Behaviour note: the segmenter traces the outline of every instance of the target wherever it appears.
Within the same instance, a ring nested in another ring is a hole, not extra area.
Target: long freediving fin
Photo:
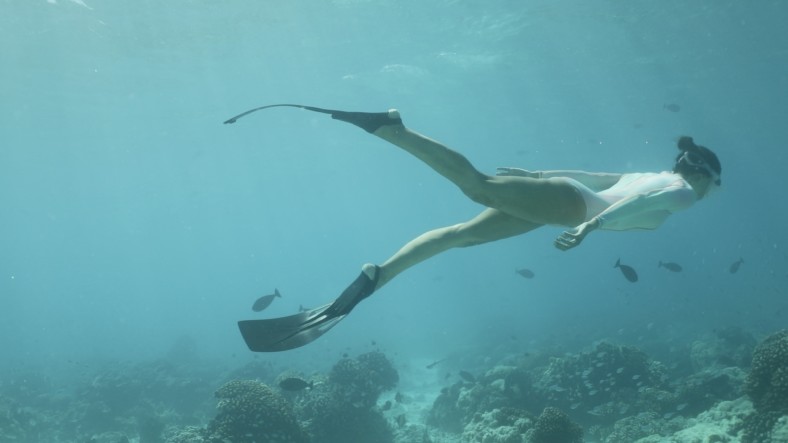
[[[355,281],[333,302],[295,315],[271,319],[253,320],[244,320],[238,322],[239,329],[249,349],[255,352],[274,352],[288,350],[303,346],[315,340],[329,330],[341,320],[361,301],[373,293],[377,284],[379,269],[374,266],[374,273],[371,278],[367,272],[362,271]]]
[[[355,125],[370,133],[385,125],[401,124],[401,120],[399,114],[396,110],[391,110],[387,112],[370,113],[366,112],[352,112],[327,109],[310,106],[295,104],[272,104],[251,109],[235,116],[223,122],[225,124],[233,124],[240,118],[257,111],[270,108],[279,107],[293,107],[326,114],[330,114],[333,119],[347,122]]]

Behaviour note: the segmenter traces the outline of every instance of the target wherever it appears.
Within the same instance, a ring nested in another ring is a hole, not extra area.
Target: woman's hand
[[[593,219],[588,222],[586,222],[568,231],[563,232],[554,242],[554,244],[557,248],[565,251],[580,245],[580,244],[588,234],[599,227],[599,222],[597,219]]]
[[[529,171],[524,169],[518,168],[503,167],[499,167],[497,170],[496,175],[501,176],[514,176],[534,178],[542,178],[542,175],[540,171]]]

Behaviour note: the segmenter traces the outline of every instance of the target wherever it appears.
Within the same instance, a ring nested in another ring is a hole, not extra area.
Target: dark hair
[[[689,136],[681,136],[677,142],[677,146],[680,151],[676,158],[677,162],[685,152],[691,152],[701,157],[707,165],[719,175],[721,175],[721,164],[715,153],[706,147],[695,144],[693,138]],[[682,165],[677,163],[673,171],[682,172],[679,169]]]

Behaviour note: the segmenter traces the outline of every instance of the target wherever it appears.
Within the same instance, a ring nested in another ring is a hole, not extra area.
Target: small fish
[[[463,379],[471,383],[475,383],[476,381],[476,377],[468,371],[462,370],[460,371],[459,372],[459,376]]]
[[[732,263],[729,268],[729,273],[733,274],[737,273],[739,269],[741,264],[745,261],[741,257],[740,259]]]
[[[308,388],[312,389],[314,386],[314,382],[307,382],[306,380],[296,377],[290,377],[284,379],[279,382],[279,387],[286,391],[300,391],[304,389]]]
[[[389,400],[387,400],[381,408],[382,411],[386,411],[390,410],[392,406],[392,402]]]
[[[309,308],[304,307],[303,305],[299,304],[298,313],[309,311]]]
[[[529,279],[534,278],[535,275],[534,272],[529,269],[525,268],[521,268],[521,269],[516,270],[516,273],[525,278]]]
[[[435,361],[427,365],[426,364],[426,369],[431,369],[440,363],[446,360],[447,359],[443,358]]]
[[[673,262],[665,262],[659,261],[658,267],[662,267],[670,271],[675,272],[681,272],[683,268],[678,264]]]
[[[395,420],[396,422],[399,427],[403,427],[407,422],[407,420],[405,416],[405,414],[401,414],[397,416]]]
[[[620,259],[618,259],[614,267],[620,269],[625,278],[629,281],[634,283],[638,281],[638,276],[636,271],[632,267],[620,263]]]
[[[402,394],[399,392],[398,391],[395,395],[395,401],[398,403],[402,403],[404,398]]]
[[[663,109],[676,113],[680,111],[681,110],[681,106],[677,104],[673,103],[669,103],[671,104],[665,104],[663,105]]]
[[[281,298],[281,294],[279,292],[276,288],[274,293],[263,296],[257,299],[253,305],[252,310],[256,312],[259,312],[267,308],[272,302],[275,297]]]

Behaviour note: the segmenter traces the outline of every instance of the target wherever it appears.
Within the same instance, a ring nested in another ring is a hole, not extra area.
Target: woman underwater
[[[451,248],[473,246],[523,234],[545,225],[558,225],[570,228],[556,238],[554,245],[563,251],[576,247],[592,232],[598,229],[611,230],[655,229],[663,223],[670,214],[687,208],[721,185],[721,166],[717,157],[710,149],[695,144],[691,137],[683,136],[678,141],[679,152],[672,171],[618,174],[577,171],[532,171],[516,168],[499,168],[496,176],[487,175],[479,171],[461,154],[404,126],[397,110],[380,113],[347,112],[290,104],[265,106],[248,111],[226,121],[231,124],[246,114],[269,107],[288,106],[329,114],[335,119],[353,124],[411,154],[457,186],[467,197],[488,208],[469,221],[429,231],[413,239],[382,264],[365,264],[360,275],[334,302],[296,315],[274,319],[240,321],[239,326],[246,341],[252,351],[277,351],[295,348],[310,342],[321,335],[345,316],[360,302],[410,267]]]

